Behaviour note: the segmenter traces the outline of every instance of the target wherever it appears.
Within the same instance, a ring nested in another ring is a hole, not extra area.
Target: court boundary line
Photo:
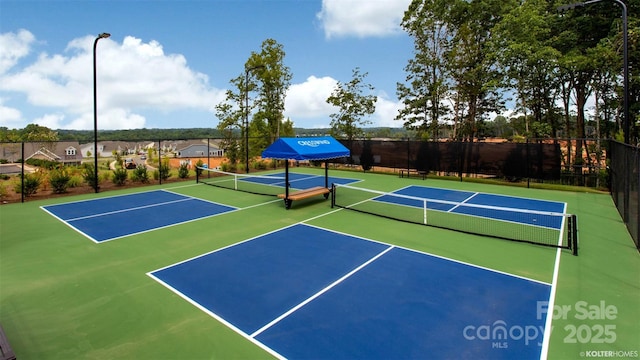
[[[40,208],[55,206],[72,204],[77,203],[87,202],[105,199],[115,198],[119,197],[128,196],[136,194],[141,194],[158,191],[165,191],[165,189],[153,189],[149,190],[139,191],[134,191],[121,194],[115,194],[106,196],[94,197],[86,199],[70,201],[66,202],[58,203],[54,203],[45,205],[41,205]],[[76,196],[82,196],[81,194]],[[182,196],[188,196],[187,194]],[[181,196],[182,194],[177,193]],[[187,187],[186,185],[182,187]],[[118,191],[120,190],[115,190]]]
[[[550,295],[547,304],[547,312],[545,322],[545,330],[543,336],[543,340],[541,348],[540,359],[545,360],[548,358],[552,328],[553,316],[553,312],[558,284],[561,255],[561,248],[557,248],[552,279]],[[559,242],[563,241],[562,240],[566,218],[563,221],[562,230],[560,236]],[[564,211],[567,212],[567,204],[565,203]]]
[[[77,228],[73,226],[65,220],[52,213],[46,209],[42,206],[40,208],[51,216],[58,220],[61,223],[86,238],[87,238],[96,244],[98,244],[101,242],[96,240],[92,237]]]
[[[260,341],[252,337],[222,317],[203,306],[199,303],[173,287],[157,277],[152,273],[161,270],[159,269],[145,273],[150,277],[161,285],[168,289],[173,293],[205,313],[233,331],[246,339],[252,343],[275,357],[279,359],[286,359],[286,358]]]

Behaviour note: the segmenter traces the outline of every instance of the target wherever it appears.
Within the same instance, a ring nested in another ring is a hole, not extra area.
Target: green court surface
[[[609,195],[603,194],[555,191],[429,179],[410,179],[389,175],[330,170],[330,176],[362,179],[356,186],[383,191],[393,191],[411,184],[564,202],[568,212],[578,216],[579,256],[572,256],[571,251],[478,236],[401,222],[330,207],[330,201],[319,197],[299,201],[289,210],[285,210],[283,200],[187,182],[0,206],[0,322],[18,359],[264,359],[273,357],[267,352],[147,276],[148,272],[300,222],[420,251],[552,284],[554,308],[551,334],[544,355],[550,359],[611,358],[640,358],[640,256]],[[229,213],[134,235],[99,244],[93,242],[41,209],[45,205],[152,190],[169,189],[174,192],[239,208]],[[509,341],[488,341],[495,344],[494,355]],[[292,171],[323,174],[322,170],[297,168]]]

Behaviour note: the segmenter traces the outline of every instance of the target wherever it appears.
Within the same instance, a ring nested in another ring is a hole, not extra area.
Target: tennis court
[[[285,184],[289,184],[289,189],[298,190],[316,187],[324,187],[328,188],[333,184],[339,184],[341,185],[352,184],[361,180],[353,178],[330,176],[326,173],[323,175],[298,172],[289,172],[287,176],[284,172],[267,173],[263,175],[250,174],[252,175],[231,173],[213,169],[200,169],[203,173],[198,177],[197,182],[218,187],[248,192],[251,193],[265,195],[276,195],[285,192]]]
[[[590,351],[613,351],[613,355],[637,352],[640,290],[636,287],[640,265],[637,252],[608,194],[539,190],[440,180],[401,179],[396,176],[331,169],[331,183],[349,179],[336,189],[333,208],[329,201],[310,201],[292,211],[285,211],[279,198],[189,182],[0,206],[0,320],[18,358],[156,358],[171,359],[240,358],[249,359],[290,358],[346,359],[363,358],[432,358],[577,359]],[[261,176],[278,178],[282,175],[266,172],[252,181],[239,177],[212,176],[208,181],[238,182],[241,190],[272,187],[280,194],[284,185],[270,186]],[[574,257],[564,246],[567,214],[579,216],[580,254]],[[507,218],[499,208],[510,208],[534,215],[560,214],[563,224]],[[324,170],[298,167],[289,180],[293,189],[298,179],[324,179]],[[616,337],[597,338],[599,328],[606,326]],[[535,238],[534,244],[503,240],[512,237]],[[584,316],[580,309],[616,309]],[[494,210],[487,214],[462,208]],[[85,239],[107,243],[97,246]]]
[[[427,209],[434,209],[442,211],[514,222],[557,229],[561,228],[562,217],[552,215],[565,213],[566,203],[547,201],[492,194],[482,194],[482,193],[433,188],[421,186],[410,186],[393,192],[392,194],[408,195],[410,197],[397,197],[386,195],[380,196],[374,200],[402,204],[422,208],[425,201]],[[425,199],[421,202],[411,199],[411,197]],[[528,216],[521,216],[517,214],[528,214]],[[475,204],[480,206],[467,206]]]
[[[359,359],[424,358],[426,354],[434,358],[483,358],[487,350],[470,340],[478,335],[472,324],[484,324],[487,319],[497,319],[504,324],[528,324],[520,342],[514,342],[500,354],[505,358],[539,358],[543,339],[545,318],[539,315],[537,304],[549,301],[550,284],[544,283],[441,258],[398,247],[302,224],[298,224],[183,262],[153,272],[149,275],[212,316],[218,319],[278,357],[289,358]],[[428,341],[437,338],[452,339],[446,343]],[[211,278],[220,278],[212,287]]]
[[[41,208],[96,243],[112,240],[127,236],[217,215],[237,209],[233,207],[202,200],[162,190],[134,194],[59,204],[41,207]]]

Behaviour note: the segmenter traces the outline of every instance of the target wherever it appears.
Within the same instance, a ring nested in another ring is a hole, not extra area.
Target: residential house
[[[25,161],[32,159],[38,159],[56,162],[66,165],[81,165],[83,158],[83,156],[80,150],[80,146],[78,142],[52,142],[50,143],[25,143]]]
[[[224,150],[219,148],[212,144],[208,144],[197,143],[195,144],[191,144],[183,148],[177,150],[176,157],[181,158],[195,158],[218,157],[224,157]]]

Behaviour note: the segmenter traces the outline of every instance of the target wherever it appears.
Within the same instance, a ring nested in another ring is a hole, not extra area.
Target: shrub
[[[142,164],[139,164],[132,172],[131,176],[131,180],[134,181],[144,183],[149,183],[149,175],[146,166]]]
[[[24,196],[28,197],[36,193],[41,184],[41,179],[40,175],[36,174],[25,174],[23,179],[24,185]],[[15,183],[14,189],[16,193],[22,193],[22,185],[20,181]]]
[[[37,167],[44,168],[50,170],[54,169],[59,166],[58,162],[41,159],[39,159],[31,158],[26,161],[26,164],[31,165]]]
[[[255,161],[252,163],[252,167],[257,170],[266,170],[268,166],[268,163],[264,160],[257,160],[259,161]]]
[[[189,175],[188,163],[184,163],[182,164],[181,164],[178,170],[178,176],[180,179],[184,179],[188,177]]]
[[[8,197],[8,192],[7,188],[5,184],[0,184],[0,199],[4,199],[4,198]]]
[[[99,185],[100,179],[98,179],[98,184],[96,184],[96,178],[95,167],[91,164],[84,164],[84,169],[82,175],[84,182],[86,183],[91,187],[95,189]]]
[[[237,170],[238,166],[239,165],[229,163],[227,162],[222,162],[220,166],[222,171],[229,172],[234,172]]]
[[[202,168],[204,164],[202,160],[200,158],[196,163],[196,167],[195,172],[196,170],[196,175],[199,177],[202,173],[203,170],[200,168]]]
[[[167,180],[171,175],[169,163],[169,160],[165,158],[161,163],[158,168],[159,172],[158,177],[159,175],[159,179],[163,180]]]
[[[80,186],[83,182],[82,176],[78,175],[72,175],[69,180],[68,184],[70,188],[74,188]]]
[[[113,178],[112,176],[113,183],[117,186],[123,186],[127,180],[128,174],[127,170],[122,168],[116,168],[113,172]]]
[[[54,169],[49,172],[49,182],[51,186],[54,193],[58,194],[65,193],[69,185],[70,178],[71,178],[67,171],[64,167],[59,167],[61,168]]]

